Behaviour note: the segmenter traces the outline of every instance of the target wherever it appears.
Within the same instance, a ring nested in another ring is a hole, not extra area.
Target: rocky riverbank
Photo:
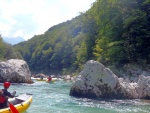
[[[133,81],[128,78],[125,76],[127,78],[122,77],[122,78],[117,77],[111,70],[100,63],[96,61],[91,60],[86,63],[84,68],[78,75],[75,80],[75,82],[72,87],[70,91],[70,95],[73,96],[78,97],[97,98],[110,98],[121,99],[119,98],[126,99],[135,99],[139,98],[144,99],[150,98],[150,77],[149,75],[145,76],[143,72],[138,75],[138,79]]]

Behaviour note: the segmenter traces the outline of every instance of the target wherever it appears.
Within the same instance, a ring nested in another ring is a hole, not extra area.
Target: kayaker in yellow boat
[[[50,75],[47,79],[49,80],[47,81],[51,81],[52,79]]]
[[[13,93],[11,93],[7,91],[10,86],[10,82],[4,82],[3,87],[4,85],[4,89],[0,90],[0,109],[3,108],[8,107],[7,102],[9,97],[12,98],[15,96],[16,92],[15,90]]]

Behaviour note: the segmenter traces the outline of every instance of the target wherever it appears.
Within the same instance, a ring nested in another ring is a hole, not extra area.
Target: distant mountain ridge
[[[3,40],[8,43],[14,45],[24,41],[26,40],[21,37],[14,37],[10,38],[4,37]]]

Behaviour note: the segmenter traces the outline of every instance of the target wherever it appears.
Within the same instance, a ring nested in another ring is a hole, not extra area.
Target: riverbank
[[[123,78],[125,81],[130,82],[137,82],[140,75],[143,75],[147,77],[148,76],[150,76],[150,65],[146,65],[142,64],[141,65],[137,64],[127,64],[122,66],[118,66],[112,65],[107,67],[110,68],[113,72],[114,73],[119,77]]]

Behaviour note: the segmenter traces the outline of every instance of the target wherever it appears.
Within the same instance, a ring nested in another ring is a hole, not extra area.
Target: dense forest
[[[106,65],[115,65],[120,67],[127,63],[148,64],[150,63],[150,16],[150,0],[96,0],[92,5],[89,10],[70,20],[54,26],[48,29],[44,34],[40,35],[36,35],[29,40],[18,44],[14,46],[15,50],[21,54],[23,58],[28,64],[31,70],[37,72],[45,72],[56,74],[68,74],[80,71],[82,69],[85,62],[92,59],[101,62]]]

